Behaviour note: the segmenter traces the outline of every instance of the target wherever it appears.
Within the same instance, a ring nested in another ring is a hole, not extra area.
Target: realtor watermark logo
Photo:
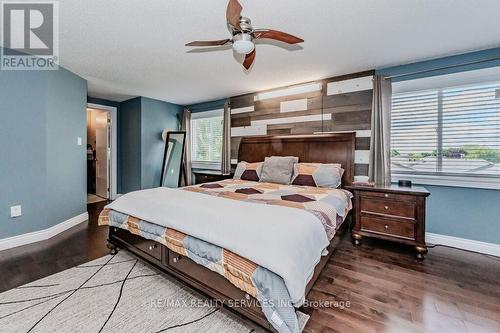
[[[0,70],[58,70],[59,47],[58,14],[58,2],[52,1],[1,1],[1,35],[2,47]]]

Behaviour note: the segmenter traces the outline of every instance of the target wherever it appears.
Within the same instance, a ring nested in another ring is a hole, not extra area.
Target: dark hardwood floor
[[[89,223],[83,223],[68,230],[48,240],[11,249],[0,252],[0,292],[10,289],[61,271],[103,256],[110,251],[106,248],[107,228],[97,226],[97,219],[98,215],[107,202],[100,202],[88,205],[89,219]]]
[[[311,317],[305,329],[307,333],[356,332],[396,332],[469,333],[500,332],[500,258],[493,257],[442,247],[429,248],[429,253],[424,261],[415,260],[413,249],[382,241],[366,239],[360,247],[354,247],[346,235],[307,298],[312,301],[330,302],[329,306],[323,306],[307,309]],[[90,223],[78,226],[47,241],[0,252],[0,291],[4,291],[108,254],[106,246],[107,227],[97,227],[97,216],[105,203],[88,205]]]
[[[314,310],[305,332],[404,332],[467,333],[500,332],[500,258],[444,247],[429,248],[429,253],[424,261],[417,261],[411,248],[402,248],[393,244],[379,240],[365,240],[361,246],[354,247],[347,236],[331,258],[328,264],[308,296],[309,300],[350,301],[350,306],[343,309],[333,307]]]

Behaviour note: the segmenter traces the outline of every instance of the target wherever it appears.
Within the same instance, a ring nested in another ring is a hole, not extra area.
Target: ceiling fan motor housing
[[[249,18],[245,17],[242,16],[240,19],[240,30],[243,32],[248,33],[252,33],[254,29],[253,28],[251,24],[251,20]]]

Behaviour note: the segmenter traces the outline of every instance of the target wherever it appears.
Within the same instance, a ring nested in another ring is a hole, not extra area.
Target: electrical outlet
[[[10,207],[10,212],[11,218],[20,217],[22,214],[22,210],[21,205],[18,205]]]

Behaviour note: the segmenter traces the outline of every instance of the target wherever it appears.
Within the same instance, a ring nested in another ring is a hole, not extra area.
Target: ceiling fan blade
[[[255,38],[258,39],[271,39],[276,40],[290,44],[295,44],[304,42],[304,40],[302,39],[287,33],[275,30],[263,29],[261,30],[256,30],[255,33]]]
[[[206,41],[194,41],[187,44],[185,45],[188,46],[196,47],[213,46],[222,46],[230,42],[232,40],[228,39],[223,39],[225,40]]]
[[[244,68],[247,70],[249,70],[253,63],[255,59],[256,54],[256,50],[254,49],[251,53],[247,54],[243,63]]]
[[[240,27],[240,21],[242,9],[242,7],[238,0],[229,0],[226,13],[227,22],[233,27],[237,28],[239,31]]]

